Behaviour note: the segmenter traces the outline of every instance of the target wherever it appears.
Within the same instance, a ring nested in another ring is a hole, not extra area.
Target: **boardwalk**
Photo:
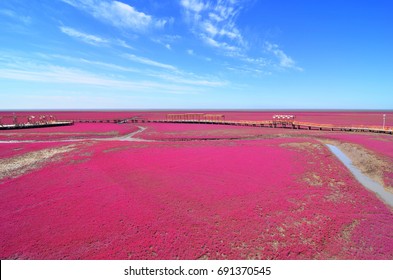
[[[289,122],[275,121],[271,120],[261,121],[235,120],[210,121],[198,120],[152,120],[147,122],[160,123],[178,123],[211,124],[223,125],[244,126],[262,127],[275,128],[298,129],[312,130],[337,131],[360,132],[367,132],[380,133],[393,134],[393,127],[371,126],[364,126],[360,125],[356,126],[344,126],[329,124],[320,124],[316,123],[295,121]]]
[[[74,119],[73,121],[76,123],[120,123],[118,124],[125,123],[143,123],[147,121],[146,119],[138,116],[136,117],[131,117],[123,119],[115,118],[117,119]]]
[[[50,127],[57,126],[67,126],[72,125],[75,123],[72,121],[52,121],[54,122],[42,123],[30,123],[10,124],[4,124],[0,125],[0,130],[23,129],[36,128]]]
[[[212,124],[224,125],[245,126],[277,128],[302,129],[310,130],[341,131],[364,132],[382,133],[393,134],[393,127],[379,126],[366,126],[362,125],[352,126],[347,126],[328,124],[322,124],[296,121],[296,115],[273,115],[271,120],[252,121],[246,120],[225,120],[225,115],[211,114],[206,114],[200,113],[196,114],[192,113],[184,113],[182,114],[167,114],[166,119],[164,120],[154,120],[148,122],[167,123],[189,123]]]
[[[272,128],[299,129],[309,130],[332,131],[365,132],[393,134],[393,127],[371,126],[362,125],[350,126],[327,124],[323,124],[308,122],[303,122],[294,120],[294,116],[292,119],[279,119],[254,121],[246,120],[226,120],[224,115],[208,114],[198,114],[188,113],[186,114],[168,114],[166,119],[151,120],[138,116],[121,119],[77,119],[66,121],[57,121],[44,124],[24,124],[0,125],[0,130],[13,129],[30,128],[54,126],[65,125],[71,125],[74,123],[115,123],[119,124],[128,123],[178,123],[201,124],[229,125],[234,126],[246,126]]]
[[[331,131],[365,132],[380,133],[393,134],[393,127],[371,126],[360,125],[354,126],[347,126],[328,124],[321,124],[309,122],[304,122],[292,120],[275,119],[271,120],[252,121],[248,120],[225,120],[224,115],[204,114],[193,114],[168,114],[166,119],[156,120],[151,120],[139,117],[134,117],[123,119],[85,119],[87,120],[80,119],[74,120],[75,122],[86,123],[165,123],[178,123],[201,124],[232,125],[230,126],[247,126],[260,127],[275,128],[298,129],[310,130]]]

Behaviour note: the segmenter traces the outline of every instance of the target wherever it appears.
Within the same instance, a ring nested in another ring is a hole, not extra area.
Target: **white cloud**
[[[166,49],[171,50],[172,48],[172,44],[173,44],[177,41],[181,39],[181,36],[177,35],[162,35],[164,36],[155,37],[151,38],[152,41],[165,47]]]
[[[17,65],[9,68],[0,68],[0,78],[22,81],[34,82],[67,84],[68,85],[82,85],[109,88],[113,90],[119,90],[153,92],[160,92],[177,94],[182,93],[190,93],[195,92],[195,88],[190,87],[177,84],[172,84],[140,80],[134,81],[119,79],[74,68],[65,67],[49,64],[37,64],[28,62],[29,67]]]
[[[161,70],[162,69],[157,70],[137,68],[126,67],[110,63],[89,60],[84,58],[80,58],[53,54],[51,55],[39,53],[38,56],[46,60],[50,61],[54,59],[58,61],[61,60],[73,63],[83,68],[83,64],[94,66],[94,70],[101,70],[106,72],[111,71],[115,71],[118,73],[124,72],[124,76],[128,76],[127,73],[135,73],[139,75],[143,75],[156,78],[174,83],[201,86],[206,86],[213,87],[224,86],[228,82],[219,80],[213,77],[204,77],[193,74],[195,73],[190,73],[179,70],[174,71],[169,64],[169,69],[164,67],[166,69],[171,70],[166,72]],[[144,58],[138,57],[138,62],[150,65],[157,66],[156,64],[163,64]],[[16,69],[19,69],[27,63],[21,61],[17,64],[14,63],[8,66],[17,65]],[[132,58],[135,59],[136,55]]]
[[[277,44],[273,44],[269,42],[265,42],[265,49],[269,52],[273,54],[279,61],[279,66],[283,68],[290,68],[295,69],[301,71],[303,71],[303,69],[299,67],[297,67],[295,61],[290,57],[282,50],[281,50]]]
[[[180,4],[183,9],[184,16],[191,29],[195,36],[199,38],[206,45],[214,48],[220,51],[220,54],[227,56],[249,65],[251,67],[256,67],[255,72],[265,73],[264,68],[271,67],[293,69],[302,71],[302,68],[297,67],[294,60],[275,44],[267,43],[263,46],[264,50],[279,61],[277,65],[273,65],[268,59],[261,57],[256,57],[250,56],[250,46],[244,37],[239,28],[236,21],[239,14],[247,1],[227,0],[180,0]],[[238,69],[238,67],[228,67],[232,69]]]
[[[125,48],[134,50],[135,49],[124,41],[119,39],[118,39],[113,43],[117,45]]]
[[[210,61],[209,62],[213,60],[209,57],[205,57],[207,56],[200,55],[196,53],[195,52],[193,49],[187,49],[186,52],[188,55],[198,57],[196,58],[202,59],[206,61]]]
[[[206,21],[202,23],[201,22],[201,26],[207,34],[213,37],[215,37],[219,32],[216,26],[214,26],[211,22],[207,21]]]
[[[241,52],[246,45],[245,41],[240,31],[236,25],[236,19],[241,9],[241,5],[235,1],[227,0],[210,1],[192,0],[181,0],[180,3],[183,8],[186,19],[191,26],[193,33],[208,45],[225,51],[224,55],[233,52]]]
[[[126,54],[125,57],[130,60],[143,64],[156,67],[161,68],[168,70],[177,71],[177,69],[176,67],[171,65],[158,62],[144,57],[140,57],[132,54]]]
[[[202,35],[201,34],[201,38],[206,44],[216,48],[218,48],[226,51],[225,55],[226,54],[228,56],[233,56],[234,52],[235,54],[237,53],[241,51],[241,50],[239,47],[229,44],[226,42],[222,41],[218,41],[215,39],[208,36]]]
[[[272,74],[271,72],[264,69],[261,69],[257,67],[251,67],[247,65],[240,65],[242,66],[228,67],[227,68],[227,69],[238,74],[240,73],[248,76],[252,75],[254,77],[267,76]]]
[[[80,40],[86,43],[93,45],[97,45],[108,44],[109,42],[108,40],[94,35],[84,33],[69,27],[61,26],[60,29],[62,32],[69,36]]]
[[[145,69],[141,67],[131,68],[120,65],[74,57],[53,54],[33,53],[29,57],[15,53],[0,53],[0,80],[13,80],[22,85],[40,84],[40,90],[38,94],[31,91],[31,85],[21,92],[36,97],[46,90],[49,99],[56,96],[56,88],[62,90],[65,86],[64,97],[62,92],[59,97],[68,98],[70,93],[75,92],[78,97],[103,94],[113,97],[117,94],[121,94],[122,100],[134,94],[143,99],[150,99],[153,103],[160,94],[190,95],[204,93],[214,88],[228,86],[227,82],[215,77],[201,76],[179,70],[173,71],[173,67],[143,58],[137,57],[138,61],[156,66],[163,67],[171,71]],[[42,106],[40,101],[36,106],[29,102],[25,102],[28,106],[38,107]],[[101,106],[110,106],[110,102],[102,102]],[[75,66],[63,66],[63,61]],[[54,107],[65,104],[55,102]],[[10,107],[15,106],[11,101]],[[82,107],[87,105],[81,103]]]
[[[59,27],[59,29],[65,34],[69,36],[82,41],[88,44],[96,46],[108,46],[110,45],[115,46],[119,46],[125,48],[134,50],[134,48],[128,44],[123,40],[117,39],[110,39],[99,37],[100,36],[85,33],[70,27],[64,26]]]
[[[214,13],[210,13],[208,14],[210,19],[214,21],[219,22],[223,20],[223,18],[218,15]]]
[[[178,74],[180,75],[174,75],[162,73],[159,73],[154,76],[174,83],[179,83],[184,84],[201,86],[218,87],[224,86],[227,85],[227,82],[218,80],[208,79],[194,75],[189,74],[185,74],[185,76]]]
[[[31,23],[32,21],[31,17],[27,16],[20,15],[11,10],[5,9],[0,9],[0,15],[6,16],[13,19],[23,23],[23,24],[27,25]]]
[[[187,9],[187,10],[192,11],[196,13],[198,13],[205,9],[209,7],[209,5],[208,4],[198,0],[181,0],[181,5]]]
[[[96,70],[97,69],[102,69],[106,71],[107,73],[109,70],[116,71],[124,72],[137,73],[141,73],[141,70],[137,68],[126,67],[110,63],[103,62],[99,61],[90,60],[83,58],[74,57],[54,54],[46,54],[38,53],[37,55],[41,57],[50,61],[51,60],[57,60],[57,61],[61,60],[73,63],[79,66],[83,64],[90,65],[94,65]]]
[[[268,64],[268,62],[266,58],[258,58],[244,57],[242,60],[246,62],[261,66],[267,66]]]
[[[110,24],[118,28],[129,29],[138,32],[144,32],[151,28],[163,28],[167,23],[171,23],[174,19],[157,19],[150,15],[138,11],[133,7],[120,1],[104,0],[61,0],[64,2],[88,13],[94,17],[102,21]]]
[[[182,39],[183,38],[179,35],[163,35],[162,38],[162,40],[164,40],[168,42],[174,42]]]

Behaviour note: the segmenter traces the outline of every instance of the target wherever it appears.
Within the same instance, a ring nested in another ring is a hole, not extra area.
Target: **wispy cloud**
[[[228,82],[219,80],[217,79],[211,79],[204,77],[203,77],[188,73],[182,73],[180,72],[175,74],[161,73],[156,73],[154,76],[161,79],[175,83],[176,83],[199,86],[216,87],[222,87],[228,85]]]
[[[194,35],[202,41],[208,46],[215,48],[222,54],[246,65],[243,68],[248,70],[241,72],[248,72],[251,66],[255,67],[254,73],[266,73],[266,68],[277,66],[282,69],[284,68],[289,69],[289,68],[302,71],[302,68],[298,67],[293,59],[275,44],[267,43],[263,44],[263,49],[268,56],[272,56],[279,61],[274,65],[268,58],[255,56],[258,53],[254,52],[250,57],[251,50],[250,45],[245,37],[236,23],[238,16],[248,1],[226,0],[179,0],[187,23],[189,24]],[[240,69],[237,67],[229,67],[233,72],[233,69]],[[192,52],[188,51],[191,56]]]
[[[107,44],[110,42],[107,40],[102,38],[95,35],[93,35],[81,32],[75,29],[69,27],[61,26],[60,29],[62,32],[69,36],[80,40],[86,43],[93,45],[98,45]]]
[[[172,46],[175,42],[180,40],[181,38],[181,36],[177,35],[163,35],[157,37],[151,38],[152,41],[165,47],[166,49],[171,50],[172,50]]]
[[[267,70],[263,68],[258,67],[254,67],[247,65],[242,65],[238,66],[233,66],[227,67],[227,70],[229,70],[237,74],[242,74],[255,77],[268,76],[272,74],[271,71]]]
[[[226,55],[232,56],[234,52],[235,53],[236,53],[240,51],[240,48],[237,46],[232,45],[226,42],[217,40],[211,37],[207,36],[205,35],[207,34],[201,34],[200,37],[207,45],[223,50],[227,51]]]
[[[203,56],[196,53],[195,52],[193,49],[187,49],[186,52],[188,55],[198,57],[196,58],[202,59],[206,61],[210,61],[209,62],[213,60],[209,57]]]
[[[148,71],[144,71],[144,74],[153,77],[161,79],[175,83],[192,85],[201,86],[207,86],[211,87],[224,86],[228,84],[226,81],[222,81],[217,79],[204,77],[187,72],[183,71],[172,65],[166,64],[152,60],[148,58],[138,56],[131,54],[125,54],[124,56],[128,59],[138,63],[144,64],[150,66],[161,69],[163,70],[158,71],[152,70]]]
[[[303,69],[297,66],[296,65],[295,61],[290,57],[281,49],[279,47],[277,44],[273,44],[269,42],[265,42],[265,50],[271,53],[277,58],[279,62],[279,66],[283,68],[290,68],[295,69],[299,71],[303,71]]]
[[[145,58],[137,57],[136,60],[141,63],[163,68],[169,71],[157,71],[149,69],[130,68],[119,65],[73,57],[58,55],[37,54],[37,59],[17,57],[5,54],[0,61],[0,79],[33,82],[47,84],[64,84],[70,87],[77,86],[84,86],[88,89],[98,88],[109,89],[115,91],[127,91],[145,93],[194,94],[201,92],[205,92],[206,87],[221,87],[228,84],[224,81],[212,78],[203,77],[190,73],[183,72],[170,65],[162,64]],[[65,60],[70,64],[75,64],[76,67],[68,66],[60,66],[61,60]],[[128,75],[129,72],[136,73],[137,75]],[[92,66],[94,67],[84,67],[83,64]],[[113,70],[117,71],[116,75]]]
[[[126,48],[134,50],[135,48],[131,46],[123,40],[118,39],[113,43],[116,45]]]
[[[128,44],[123,40],[117,39],[113,39],[103,38],[99,36],[86,33],[67,26],[60,26],[59,29],[65,34],[76,39],[84,42],[91,45],[97,46],[101,45],[102,46],[119,46],[124,48],[131,49],[133,50],[134,48]]]
[[[8,17],[18,21],[26,25],[30,24],[32,21],[31,17],[27,16],[20,15],[11,10],[7,9],[0,9],[0,15]]]
[[[131,54],[125,54],[124,56],[128,59],[133,61],[139,63],[147,65],[165,69],[174,71],[178,71],[176,67],[172,65],[166,64],[152,60],[148,58],[138,56]]]
[[[49,61],[54,60],[59,61],[63,61],[81,66],[85,64],[89,66],[94,66],[96,70],[101,69],[105,71],[113,71],[124,72],[137,73],[141,73],[141,70],[137,68],[127,67],[111,63],[86,59],[84,58],[67,56],[63,55],[53,54],[48,54],[38,53],[37,55],[40,57]]]
[[[240,31],[236,25],[236,19],[241,9],[241,4],[233,0],[224,0],[212,1],[190,0],[181,0],[180,3],[183,8],[185,16],[187,21],[192,27],[193,32],[206,44],[227,52],[241,52],[246,44],[244,39]]]
[[[127,29],[138,32],[144,32],[152,28],[163,28],[166,24],[171,23],[174,19],[159,19],[147,14],[138,11],[133,7],[120,1],[104,0],[61,0],[64,2],[76,8],[86,12],[99,20],[119,28]]]
[[[148,92],[154,92],[154,91],[166,93],[182,94],[192,92],[196,92],[194,88],[184,86],[180,85],[139,80],[135,81],[113,78],[102,75],[80,70],[75,68],[64,67],[49,64],[43,65],[30,63],[29,69],[15,69],[18,67],[6,68],[0,68],[0,78],[5,79],[34,82],[42,82],[48,84],[57,83],[71,85],[85,85],[89,86],[110,88],[113,90],[126,90]]]
[[[152,78],[169,81],[173,84],[182,84],[199,86],[216,87],[224,86],[228,84],[227,82],[213,77],[202,76],[180,70],[175,67],[171,67],[171,65],[162,66],[164,64],[145,58],[138,57],[137,59],[138,63],[142,63],[147,65],[154,66],[152,69],[144,69],[140,67],[125,67],[120,65],[98,61],[90,60],[88,59],[54,54],[50,55],[41,53],[37,55],[48,61],[55,60],[59,61],[59,60],[74,64],[83,67],[83,65],[90,66],[94,66],[95,70],[100,70],[105,72],[111,71],[115,71],[123,76],[128,76],[127,73],[133,73],[147,77]],[[129,54],[125,54],[125,56],[129,56]],[[132,58],[135,59],[136,55]],[[158,70],[154,68],[158,67]],[[157,66],[157,64],[161,65]]]

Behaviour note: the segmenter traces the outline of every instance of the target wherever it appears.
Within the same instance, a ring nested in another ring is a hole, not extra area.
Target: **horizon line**
[[[241,109],[225,109],[221,108],[211,109],[196,108],[190,109],[181,109],[177,108],[167,109],[154,108],[146,109],[124,108],[80,108],[64,109],[55,108],[51,109],[47,108],[43,108],[33,109],[28,108],[24,109],[0,109],[0,112],[8,112],[12,111],[16,112],[39,111],[51,111],[49,112],[57,111],[67,111],[71,112],[78,111],[131,111],[157,111],[155,112],[164,111],[225,111],[268,111],[266,112],[275,111],[297,111],[320,112],[392,112],[393,114],[393,109],[300,109],[288,108],[266,109],[246,109],[248,108]]]

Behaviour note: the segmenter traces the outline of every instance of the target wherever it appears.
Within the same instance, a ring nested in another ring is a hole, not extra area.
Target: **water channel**
[[[385,190],[383,186],[369,177],[362,173],[358,168],[353,165],[351,160],[336,146],[329,144],[325,144],[333,154],[346,166],[358,181],[368,189],[374,192],[388,204],[393,207],[393,194]]]

